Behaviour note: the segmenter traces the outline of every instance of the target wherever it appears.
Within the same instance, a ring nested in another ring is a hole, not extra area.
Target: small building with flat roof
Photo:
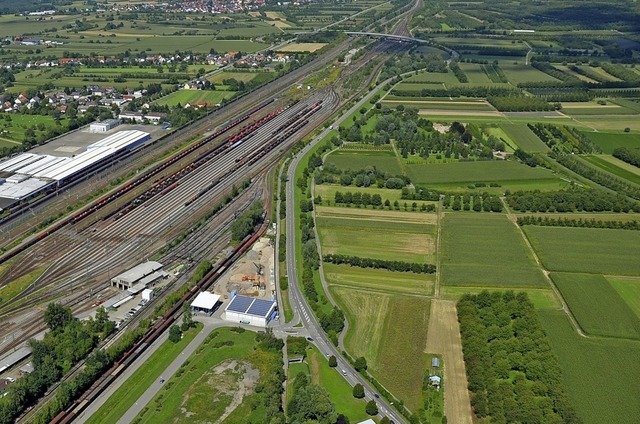
[[[106,132],[116,127],[122,123],[122,121],[118,119],[109,119],[99,122],[94,122],[90,124],[89,132],[94,133],[99,133]]]
[[[273,300],[265,300],[247,296],[235,295],[225,309],[225,319],[228,321],[257,326],[264,327],[277,315],[276,307],[276,302]]]
[[[112,286],[125,290],[132,288],[138,283],[143,282],[146,284],[151,284],[159,279],[164,278],[167,274],[161,270],[163,265],[158,262],[152,261],[147,261],[149,262],[142,263],[111,279]],[[144,286],[138,290],[138,292],[145,288]]]
[[[221,296],[207,291],[204,291],[199,293],[190,306],[193,313],[205,314],[210,315],[214,312],[220,300]]]

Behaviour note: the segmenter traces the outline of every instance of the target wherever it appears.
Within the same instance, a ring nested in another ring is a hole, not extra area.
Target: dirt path
[[[461,340],[455,305],[453,301],[433,299],[431,309],[425,353],[436,353],[442,355],[444,366],[444,392],[445,414],[449,423],[464,424],[472,424],[472,414],[462,350]]]

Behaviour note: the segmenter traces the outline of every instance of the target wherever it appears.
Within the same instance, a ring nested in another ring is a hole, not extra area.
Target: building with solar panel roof
[[[251,325],[255,326],[266,327],[270,320],[274,319],[277,313],[275,300],[267,300],[244,296],[235,295],[225,309],[225,319],[228,321]]]

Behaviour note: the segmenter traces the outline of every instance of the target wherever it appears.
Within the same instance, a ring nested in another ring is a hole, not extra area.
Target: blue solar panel
[[[234,312],[245,313],[250,306],[254,299],[246,297],[236,295],[229,305],[227,309]]]
[[[263,300],[259,299],[255,299],[254,303],[251,306],[247,312],[247,314],[255,315],[263,317],[267,317],[268,314],[274,302],[272,301]]]

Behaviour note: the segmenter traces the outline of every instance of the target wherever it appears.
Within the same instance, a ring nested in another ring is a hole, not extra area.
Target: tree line
[[[640,167],[640,149],[636,148],[635,149],[631,149],[624,147],[618,147],[613,150],[612,155],[617,158],[621,160],[637,167]]]
[[[467,76],[456,61],[452,61],[449,66],[453,73],[460,83],[466,83],[468,82],[468,78]]]
[[[560,152],[577,153],[592,153],[600,150],[591,140],[577,129],[565,125],[559,126],[551,124],[537,123],[527,123],[528,128],[550,148],[554,151]]]
[[[495,96],[487,97],[487,101],[499,111],[512,112],[535,111],[551,111],[557,108],[553,105],[541,98],[532,96],[525,97],[521,95],[513,95],[511,96]]]
[[[629,221],[597,220],[594,218],[590,219],[574,218],[555,218],[536,216],[517,217],[517,224],[521,226],[528,225],[562,227],[598,228],[613,229],[636,230],[640,230],[640,221]]]
[[[466,193],[462,195],[457,194],[453,195],[445,195],[443,201],[443,208],[450,209],[456,211],[465,210],[463,211],[468,211],[472,210],[476,212],[503,212],[503,205],[499,197],[486,192],[480,195]],[[471,205],[473,201],[473,207]]]
[[[401,97],[479,97],[484,98],[494,96],[507,96],[518,93],[522,93],[522,91],[516,88],[493,86],[479,86],[475,87],[461,86],[453,86],[453,87],[438,89],[425,88],[420,90],[403,90],[393,89],[389,94]]]
[[[394,261],[353,256],[334,254],[326,254],[323,259],[326,262],[339,265],[344,264],[354,267],[380,269],[384,269],[392,271],[420,273],[432,274],[436,272],[436,266],[431,264],[423,264],[400,261]]]
[[[464,358],[473,410],[478,418],[486,418],[492,422],[549,423],[563,423],[578,424],[582,422],[575,411],[564,386],[561,369],[557,359],[554,355],[547,337],[538,319],[533,305],[524,291],[515,295],[512,291],[491,293],[484,291],[477,295],[465,294],[457,304]]]
[[[575,187],[567,190],[549,191],[542,192],[538,190],[532,191],[526,191],[506,192],[507,203],[511,209],[521,212],[573,212],[577,211],[594,212],[640,212],[640,203],[632,201],[620,195],[601,190]]]

